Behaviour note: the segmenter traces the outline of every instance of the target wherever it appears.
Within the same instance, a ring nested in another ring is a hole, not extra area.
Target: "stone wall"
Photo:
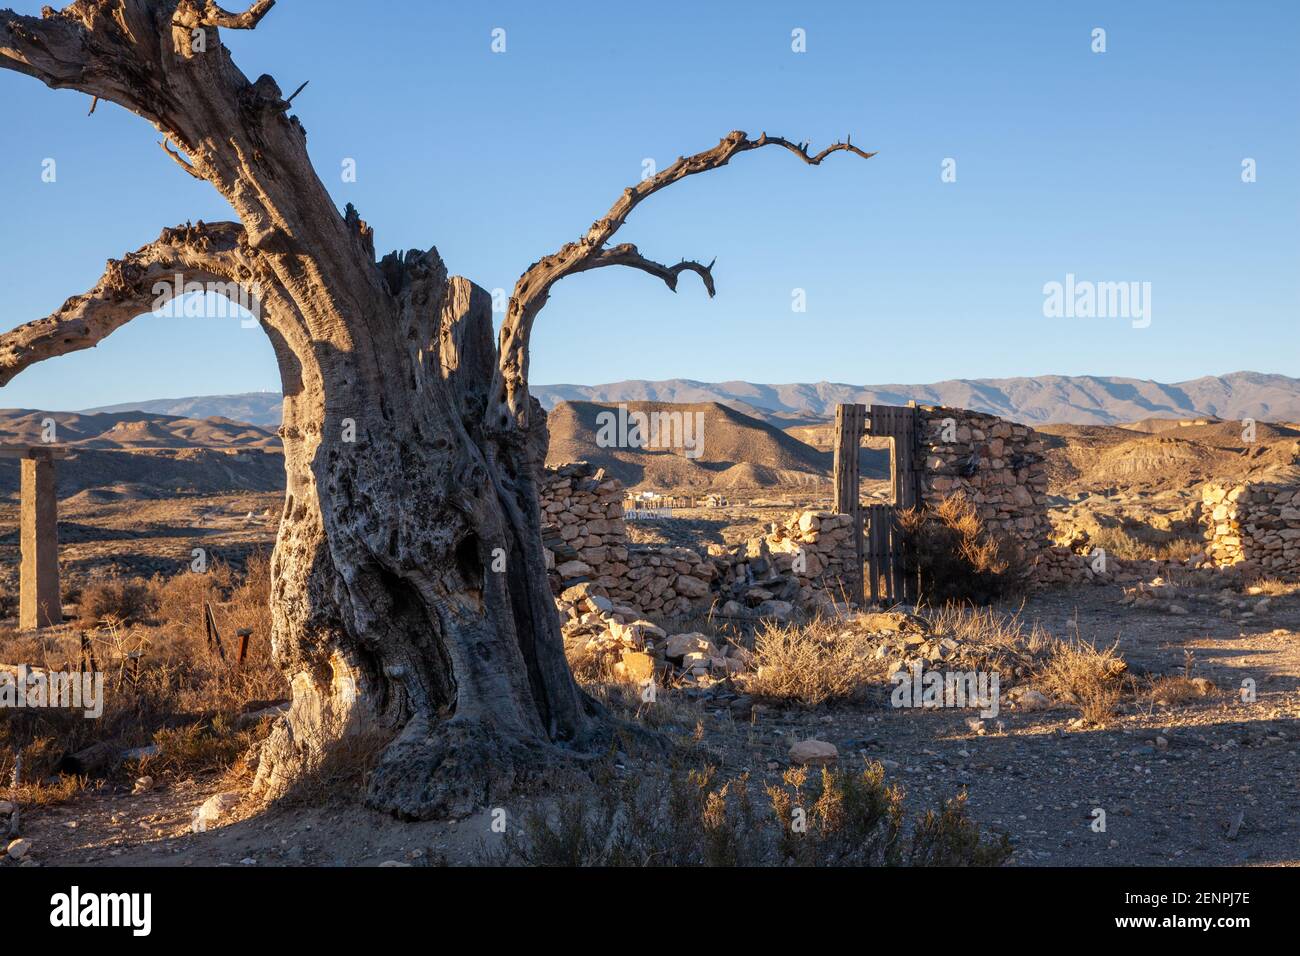
[[[1204,487],[1202,498],[1208,559],[1217,567],[1233,567],[1243,572],[1289,580],[1300,580],[1300,467],[1293,465],[1267,472],[1245,484],[1210,483]]]
[[[585,462],[578,462],[547,469],[539,493],[543,527],[543,543],[547,551],[548,568],[563,588],[580,581],[609,578],[611,583],[624,579],[629,569],[628,542],[624,520],[622,483]]]
[[[540,491],[544,545],[554,593],[559,595],[575,585],[590,582],[596,593],[615,603],[637,609],[641,613],[670,617],[688,614],[710,605],[711,584],[719,573],[715,563],[689,548],[662,547],[630,544],[624,516],[622,483],[584,461],[547,469]]]
[[[988,528],[1011,537],[1019,544],[1029,565],[1039,564],[1040,553],[1048,547],[1051,530],[1047,498],[1048,478],[1044,442],[1032,428],[983,413],[950,407],[928,406],[918,408],[918,428],[924,465],[921,475],[921,502],[932,508],[947,496],[963,494],[975,507]]]
[[[769,617],[784,619],[792,613],[794,607],[811,608],[843,600],[845,593],[841,575],[850,565],[855,553],[851,538],[852,517],[823,511],[796,511],[785,522],[771,522],[767,534],[732,547],[709,546],[718,571],[717,590],[718,613],[728,617]]]

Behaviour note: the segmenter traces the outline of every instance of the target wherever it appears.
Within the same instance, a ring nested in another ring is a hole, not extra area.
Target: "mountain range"
[[[992,379],[957,379],[922,385],[854,385],[837,383],[759,384],[742,381],[711,383],[682,379],[657,381],[631,380],[592,386],[566,384],[533,386],[532,392],[548,410],[563,401],[611,403],[627,402],[718,403],[785,428],[831,418],[838,403],[887,404],[941,404],[986,412],[1028,424],[1114,425],[1152,418],[1214,417],[1231,420],[1300,421],[1300,378],[1243,371],[1173,383],[1109,376],[1044,376]],[[190,418],[220,417],[272,428],[279,425],[281,399],[275,393],[248,393],[136,402],[87,410],[116,413],[137,411]]]

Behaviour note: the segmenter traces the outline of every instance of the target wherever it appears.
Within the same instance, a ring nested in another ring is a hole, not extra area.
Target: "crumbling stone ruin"
[[[641,613],[668,617],[685,615],[709,606],[711,585],[718,573],[715,564],[692,549],[630,544],[626,531],[623,484],[584,461],[548,469],[540,491],[544,543],[553,592],[559,594],[576,584],[592,582],[600,595],[614,602],[636,608]]]
[[[626,531],[622,483],[581,461],[548,470],[540,494],[552,591],[558,597],[578,584],[588,586],[562,609],[573,621],[593,611],[585,599],[590,594],[635,616],[668,619],[706,612],[726,618],[788,620],[796,610],[842,610],[850,592],[846,579],[855,559],[851,516],[824,510],[795,511],[759,536],[732,546],[713,544],[696,549],[630,544]],[[1107,583],[1132,585],[1173,574],[1187,584],[1215,585],[1249,572],[1300,580],[1300,464],[1274,470],[1244,485],[1208,485],[1204,490],[1207,553],[1191,562],[1120,559],[1107,554],[1102,562],[1088,539],[1053,542],[1044,440],[1031,428],[979,412],[928,405],[917,409],[917,493],[922,506],[932,508],[951,495],[965,496],[987,528],[1012,540],[1021,552],[1027,585],[1033,588]]]
[[[1244,484],[1208,484],[1203,488],[1202,499],[1207,558],[1214,566],[1233,568],[1245,574],[1255,574],[1291,581],[1300,580],[1300,466],[1292,463],[1264,473]]]
[[[1043,439],[1031,428],[982,413],[950,407],[930,406],[918,408],[924,467],[920,474],[920,497],[924,506],[932,507],[950,495],[963,495],[973,504],[987,527],[1016,541],[1031,566],[1039,559],[1039,552],[1048,547],[1050,532],[1047,495],[1048,477]]]

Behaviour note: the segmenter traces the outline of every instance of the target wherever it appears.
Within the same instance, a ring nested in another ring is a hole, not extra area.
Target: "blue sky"
[[[710,300],[689,276],[675,295],[647,275],[609,268],[558,285],[534,335],[532,381],[594,384],[623,378],[888,383],[1055,373],[1121,375],[1169,381],[1237,370],[1300,373],[1300,168],[1300,4],[1292,2],[781,2],[633,4],[282,0],[254,33],[224,33],[246,75],[271,72],[286,92],[311,81],[295,103],[319,171],[339,204],[356,203],[382,250],[436,245],[451,269],[488,288],[509,287],[527,265],[581,233],[653,159],[661,167],[737,128],[826,143],[844,134],[880,155],[868,162],[838,155],[817,170],[776,149],[743,155],[726,168],[675,185],[640,207],[618,237],[661,261],[717,257],[718,298]],[[0,302],[6,327],[44,315],[97,280],[105,261],[154,239],[164,225],[233,215],[217,193],[172,166],[147,123],[109,104],[87,117],[88,98],[0,70],[0,177],[5,184],[6,227],[0,231]],[[0,405],[64,409],[150,398],[279,388],[269,346],[261,332],[227,320],[142,317],[90,351],[43,363],[0,390]],[[1083,280],[1151,282],[1151,325],[1140,330],[1124,319],[1044,318],[1043,286],[1070,273]],[[57,160],[57,182],[41,182],[43,159]],[[506,53],[491,52],[491,30],[506,30]],[[1257,182],[1241,182],[1242,159],[1256,160]],[[944,159],[956,159],[957,182],[940,181]],[[342,182],[343,159],[356,159],[357,182]],[[1106,53],[1091,52],[1095,27],[1106,29]],[[793,29],[806,30],[806,53],[791,51]],[[806,312],[791,311],[793,289],[805,290]]]

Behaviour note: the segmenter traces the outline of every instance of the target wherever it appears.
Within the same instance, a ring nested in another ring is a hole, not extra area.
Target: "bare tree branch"
[[[700,276],[710,298],[715,297],[716,291],[711,270],[716,261],[711,262],[707,266],[692,260],[684,260],[670,267],[648,259],[641,255],[635,245],[626,243],[605,250],[589,259],[580,271],[607,266],[620,265],[639,269],[664,281],[670,290],[677,292],[678,277],[682,271],[692,271]]]
[[[499,362],[493,390],[494,406],[489,410],[491,430],[527,429],[527,406],[528,348],[534,318],[545,304],[552,286],[563,277],[607,265],[627,265],[660,277],[675,291],[679,272],[687,270],[700,274],[711,297],[714,293],[711,267],[685,261],[672,269],[643,258],[632,245],[604,248],[640,202],[681,179],[724,166],[736,155],[770,145],[789,150],[807,164],[817,166],[830,154],[843,151],[868,159],[876,154],[854,147],[848,139],[832,144],[813,156],[808,145],[762,134],[752,141],[744,131],[732,131],[713,148],[678,160],[657,174],[627,189],[604,217],[595,221],[582,237],[530,266],[517,282],[499,338]]]
[[[98,284],[86,293],[70,298],[50,316],[24,324],[0,337],[0,387],[24,369],[44,359],[92,347],[132,319],[174,298],[178,274],[183,282],[245,283],[253,275],[250,266],[254,254],[246,245],[243,226],[229,222],[200,224],[164,230],[158,240],[118,260],[109,260]]]
[[[230,13],[219,6],[212,0],[207,0],[195,23],[181,21],[181,17],[189,17],[189,10],[197,7],[197,3],[192,0],[184,0],[178,6],[174,21],[186,26],[200,26],[247,30],[254,29],[275,4],[275,0],[256,0],[248,10],[242,13]]]
[[[164,152],[178,164],[187,174],[200,181],[206,181],[205,177],[198,173],[192,164],[183,157],[179,152],[169,147],[170,139],[166,137],[158,143]]]
[[[0,9],[0,67],[29,75],[54,88],[71,88],[114,102],[148,119],[165,131],[176,131],[167,119],[176,91],[171,89],[167,76],[195,58],[189,48],[190,32],[198,28],[253,29],[274,5],[274,0],[258,0],[244,13],[230,13],[210,0],[77,0],[61,9],[43,8],[41,16],[20,15],[9,9]]]

